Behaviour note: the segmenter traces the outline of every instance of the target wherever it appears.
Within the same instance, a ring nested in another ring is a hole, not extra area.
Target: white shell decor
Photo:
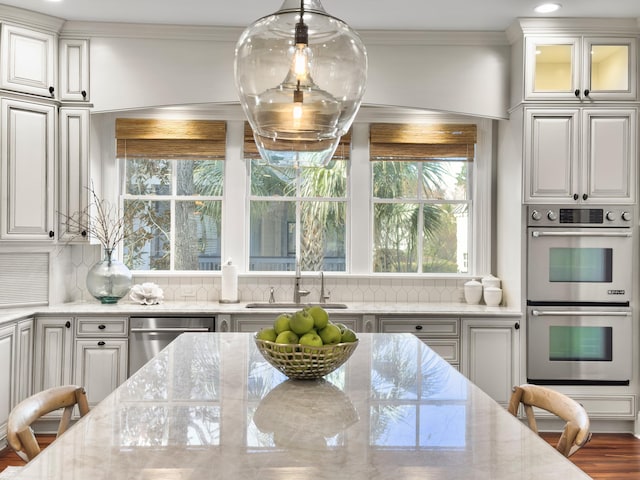
[[[164,298],[163,290],[156,284],[151,282],[145,282],[147,283],[137,284],[132,287],[129,297],[132,301],[145,305],[152,305],[161,303]]]

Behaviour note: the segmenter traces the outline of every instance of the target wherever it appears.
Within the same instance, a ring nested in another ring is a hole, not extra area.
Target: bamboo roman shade
[[[444,160],[449,159],[454,160],[473,161],[475,154],[475,145],[477,141],[477,128],[475,124],[397,124],[378,123],[370,125],[370,160]]]
[[[140,157],[149,158],[217,158],[224,159],[226,143],[226,123],[222,121],[202,120],[181,120],[118,118],[116,122],[117,158],[124,158]]]
[[[259,159],[260,155],[254,140],[253,131],[248,122],[245,122],[244,135],[244,158],[249,159]],[[332,158],[335,160],[341,159],[342,160],[349,158],[351,138],[351,130],[341,137],[338,147]],[[269,146],[274,150],[279,150],[284,152],[296,150],[296,145],[294,141],[278,140]],[[318,150],[321,150],[327,146],[323,143],[318,141]],[[306,151],[312,151],[312,145],[306,143]]]

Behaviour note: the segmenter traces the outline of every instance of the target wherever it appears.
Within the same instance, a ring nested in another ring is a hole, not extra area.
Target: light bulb
[[[308,46],[304,44],[296,44],[293,56],[293,72],[297,80],[305,82],[310,73],[311,67],[311,59],[312,53]]]

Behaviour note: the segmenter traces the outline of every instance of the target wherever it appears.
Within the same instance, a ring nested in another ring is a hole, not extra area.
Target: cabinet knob
[[[582,198],[585,202],[588,198],[588,196],[585,192],[582,196]]]
[[[104,346],[105,344],[105,342],[104,341],[101,341],[97,342],[97,345],[100,346]]]
[[[579,197],[577,193],[574,193],[573,198],[575,202],[576,199],[577,201]]]
[[[82,90],[81,93],[83,98],[86,99],[87,96],[87,92],[84,90]]]
[[[589,89],[585,89],[584,91],[584,95],[587,96],[589,96],[590,91]]]
[[[107,327],[103,324],[100,324],[98,327],[98,329],[103,330]]]
[[[84,230],[81,232],[81,236],[84,237],[88,236],[87,235],[87,231],[85,230]]]
[[[581,96],[580,95],[580,91],[581,90],[577,89],[574,91],[574,95],[577,97]]]
[[[49,239],[50,238],[54,238],[55,235],[54,230],[53,232],[52,230],[48,232]]]
[[[515,330],[519,330],[520,327],[519,322],[516,322],[514,325]]]
[[[71,322],[69,321],[68,321],[65,323],[65,327],[68,328],[72,327],[71,326]]]
[[[423,326],[421,325],[416,325],[415,328],[417,330],[422,330],[423,328]]]
[[[53,86],[50,86],[48,90],[49,90],[50,95],[53,96],[54,94],[55,89],[54,88]]]

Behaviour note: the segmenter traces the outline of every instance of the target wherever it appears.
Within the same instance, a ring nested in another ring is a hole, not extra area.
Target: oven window
[[[559,326],[551,325],[549,335],[549,357],[550,361],[612,361],[612,327],[608,326],[586,327],[588,326]]]
[[[587,282],[612,283],[612,248],[569,248],[551,248],[549,254],[549,282]]]

